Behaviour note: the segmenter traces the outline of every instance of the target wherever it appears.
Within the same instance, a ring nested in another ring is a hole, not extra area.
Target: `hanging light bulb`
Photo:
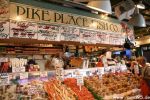
[[[95,10],[106,13],[111,14],[112,14],[112,11],[111,4],[110,0],[98,0],[100,1],[96,0],[94,1],[90,1],[87,6],[88,7]]]
[[[141,0],[137,5],[137,8],[141,9],[145,9],[145,6],[142,2]]]
[[[145,19],[143,15],[139,13],[139,7],[138,9],[136,5],[135,11],[132,18],[129,20],[129,23],[135,26],[142,27],[146,27],[146,24]]]

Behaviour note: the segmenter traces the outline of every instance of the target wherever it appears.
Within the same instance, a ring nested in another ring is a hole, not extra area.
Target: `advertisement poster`
[[[9,0],[0,0],[0,20],[2,21],[10,19],[9,18]]]
[[[53,41],[60,41],[59,27],[58,25],[52,25],[39,23],[38,26],[38,40],[42,40]]]
[[[11,20],[10,23],[10,37],[19,38],[36,39],[37,39],[37,24],[32,22],[18,21]]]
[[[0,21],[0,39],[8,39],[9,37],[9,22],[7,21]]]
[[[0,86],[4,85],[8,85],[9,83],[9,77],[8,73],[0,73]]]

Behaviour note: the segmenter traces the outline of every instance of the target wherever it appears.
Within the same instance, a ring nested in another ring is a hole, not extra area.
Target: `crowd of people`
[[[141,92],[143,96],[143,97],[148,96],[150,96],[150,64],[148,63],[147,62],[145,58],[143,57],[139,57],[136,59],[132,59],[129,69],[133,74],[139,75],[140,78],[141,76]]]
[[[113,57],[113,59],[117,64],[118,62],[124,64],[122,63],[126,64],[127,68],[129,72],[139,76],[140,78],[141,76],[141,93],[143,97],[150,96],[150,63],[148,63],[145,57],[141,56],[136,58],[137,57],[134,57],[130,59],[129,59],[125,56],[119,57],[121,56],[117,56]],[[100,56],[99,62],[97,64],[98,68],[99,67],[106,65],[105,62],[106,64],[106,53],[104,53],[104,54]]]

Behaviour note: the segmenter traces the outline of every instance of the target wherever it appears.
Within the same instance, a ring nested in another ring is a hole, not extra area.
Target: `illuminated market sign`
[[[94,29],[107,31],[110,32],[118,33],[122,33],[122,28],[120,24],[114,23],[107,21],[102,20],[89,17],[81,16],[69,13],[60,12],[52,10],[46,9],[44,9],[27,5],[19,4],[15,3],[11,3],[10,6],[10,18],[13,19],[18,19],[30,21],[43,22],[57,23],[60,24],[75,25],[79,27],[83,27],[90,28]]]

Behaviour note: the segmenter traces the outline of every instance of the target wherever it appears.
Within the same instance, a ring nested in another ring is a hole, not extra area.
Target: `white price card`
[[[64,78],[64,69],[62,68],[56,68],[56,73],[55,71],[56,75],[56,78],[59,80],[63,80]]]
[[[53,41],[60,41],[59,27],[58,25],[45,24],[39,23],[38,26],[38,40],[42,40]]]
[[[8,73],[0,73],[0,86],[4,85],[8,85],[9,83],[9,77]]]
[[[9,0],[0,0],[0,20],[5,21],[3,20],[8,20],[9,18]]]
[[[83,75],[81,74],[80,74],[76,76],[77,81],[77,85],[81,86],[84,85]]]
[[[18,72],[25,72],[25,67],[12,67],[12,71],[13,73]]]
[[[24,73],[20,73],[20,79],[18,80],[19,84],[23,85],[28,83],[28,73],[26,72]]]
[[[32,22],[19,21],[11,20],[10,23],[10,37],[19,38],[36,39],[37,39],[37,24]]]
[[[65,26],[61,26],[60,29],[60,35],[61,33],[60,39],[63,41],[74,41],[79,42],[80,41],[79,37],[80,33],[80,29],[78,28]]]
[[[27,79],[28,77],[28,73],[26,72],[24,73],[20,73],[20,79]]]
[[[96,42],[96,36],[97,38],[96,33],[98,32],[94,31],[81,29],[80,32],[80,42],[83,43],[92,44],[96,44],[97,40]]]
[[[0,21],[0,39],[8,39],[9,37],[9,22],[7,21],[3,22],[5,21]]]
[[[40,80],[43,81],[48,81],[48,74],[45,70],[44,72],[40,72]]]

